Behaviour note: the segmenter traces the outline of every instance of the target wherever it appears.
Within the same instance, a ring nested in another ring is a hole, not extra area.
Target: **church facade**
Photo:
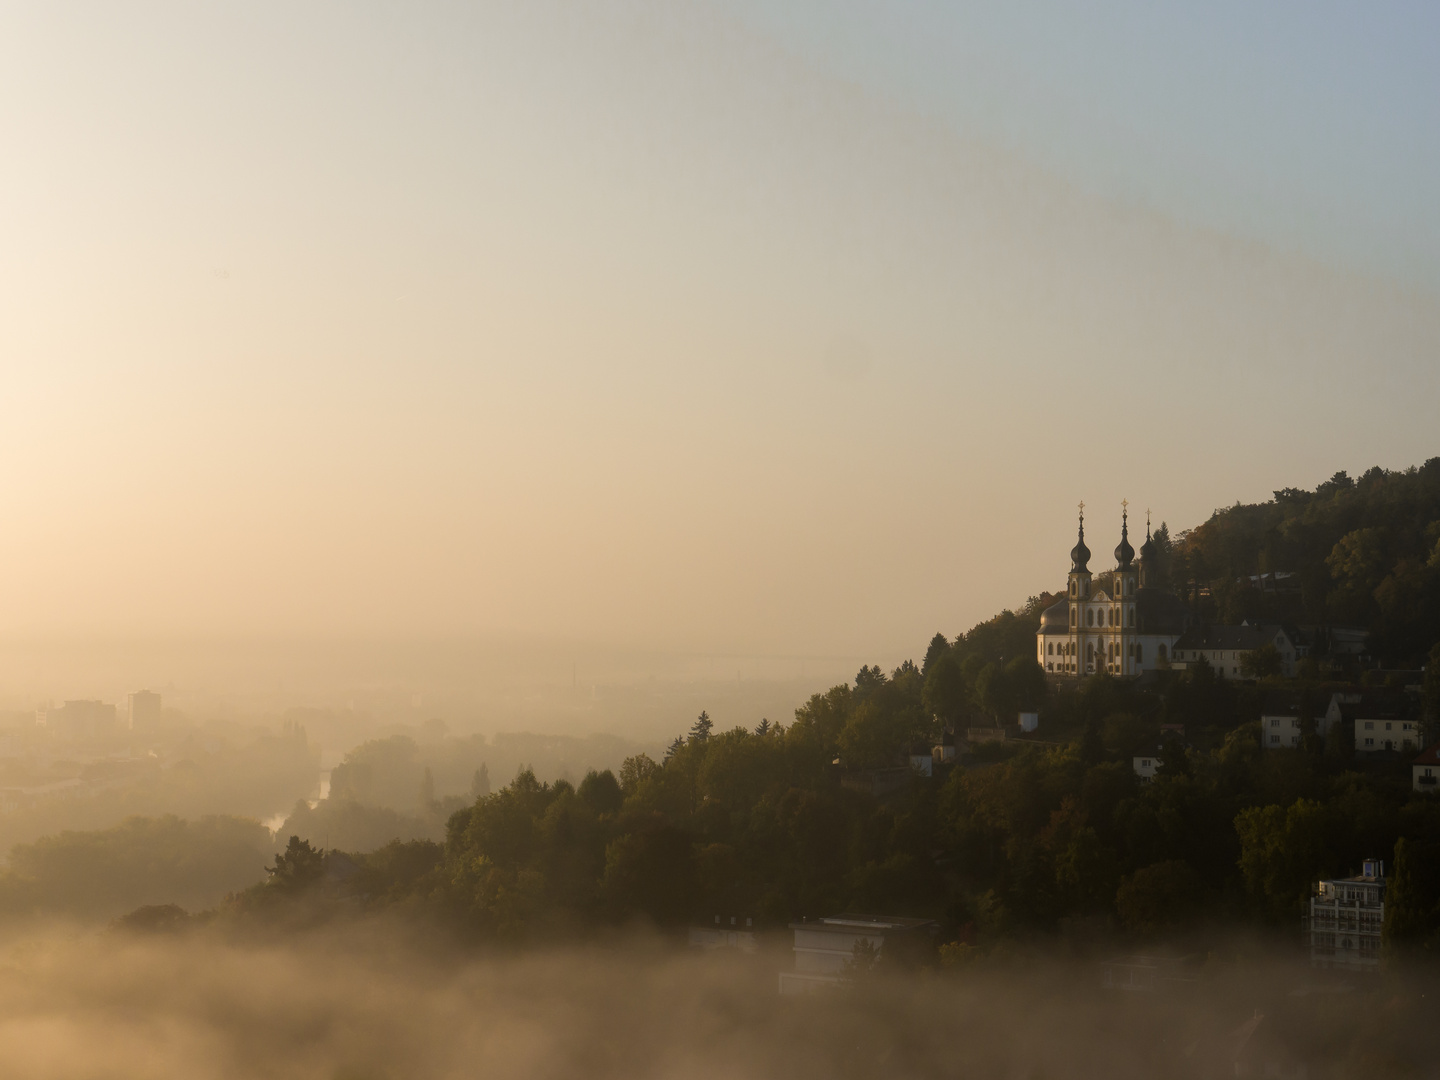
[[[1044,611],[1037,637],[1037,659],[1047,674],[1080,676],[1106,672],[1119,676],[1134,676],[1169,664],[1177,642],[1191,624],[1188,609],[1175,595],[1159,585],[1159,555],[1147,523],[1146,539],[1137,555],[1128,540],[1128,506],[1122,510],[1122,537],[1115,551],[1116,568],[1093,575],[1088,566],[1091,554],[1085,543],[1083,503],[1079,521],[1079,539],[1072,551],[1066,596]]]

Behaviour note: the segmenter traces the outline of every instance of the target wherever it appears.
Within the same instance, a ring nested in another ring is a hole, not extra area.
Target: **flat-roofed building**
[[[785,995],[797,994],[840,983],[859,953],[871,950],[876,958],[902,958],[928,948],[938,927],[934,920],[857,914],[842,914],[817,920],[790,923],[794,938],[795,970],[779,973],[779,991]]]
[[[1309,940],[1312,966],[1359,971],[1376,971],[1379,965],[1386,885],[1383,860],[1365,860],[1361,875],[1348,878],[1319,881],[1310,900],[1305,925]]]
[[[129,726],[132,731],[141,732],[152,732],[160,726],[161,714],[161,695],[148,690],[140,690],[129,695],[128,704]]]

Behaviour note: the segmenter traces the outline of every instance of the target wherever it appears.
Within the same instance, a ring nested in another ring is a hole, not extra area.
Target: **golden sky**
[[[516,635],[746,653],[908,653],[1063,580],[1077,501],[1088,503],[1091,549],[1107,553],[1118,539],[1119,500],[1185,528],[1220,506],[1377,464],[1400,468],[1433,457],[1440,321],[1431,291],[1088,187],[1020,146],[975,133],[805,59],[716,7],[542,1],[465,9],[326,5],[11,7],[0,18],[0,633],[7,635]]]

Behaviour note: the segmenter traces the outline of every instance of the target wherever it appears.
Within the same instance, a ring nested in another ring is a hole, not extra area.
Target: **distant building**
[[[1434,792],[1440,789],[1436,784],[1440,784],[1440,744],[1436,744],[1423,751],[1412,763],[1412,786],[1416,792]]]
[[[1180,983],[1191,983],[1196,980],[1188,974],[1186,966],[1191,958],[1147,955],[1128,955],[1108,959],[1101,965],[1101,984],[1104,989],[1148,993],[1154,993]]]
[[[160,726],[161,714],[161,695],[148,690],[140,690],[129,695],[128,700],[129,725],[131,730],[137,732],[152,732]]]
[[[1365,860],[1360,876],[1318,882],[1305,920],[1313,966],[1360,971],[1376,971],[1379,965],[1386,885],[1383,860]]]
[[[69,700],[59,708],[48,709],[44,724],[48,729],[65,738],[76,739],[87,739],[114,733],[116,729],[116,706],[96,700]]]
[[[947,730],[942,735],[940,743],[932,748],[932,755],[935,761],[941,763],[953,763],[956,758],[956,737],[953,731]]]
[[[932,777],[934,760],[933,748],[929,743],[921,742],[916,742],[909,748],[909,764],[912,771],[924,777]]]
[[[1019,728],[1022,733],[1028,733],[1036,731],[1038,727],[1039,714],[1035,712],[1020,712],[1018,720]]]
[[[931,920],[854,914],[842,914],[832,917],[793,923],[795,969],[779,974],[779,990],[782,995],[793,995],[840,983],[859,951],[868,947],[874,950],[877,958],[894,957],[903,960],[907,955],[928,949],[939,926]]]
[[[725,916],[715,915],[711,925],[692,925],[689,930],[688,941],[690,946],[708,951],[726,949],[749,953],[755,952],[758,944],[751,917]]]

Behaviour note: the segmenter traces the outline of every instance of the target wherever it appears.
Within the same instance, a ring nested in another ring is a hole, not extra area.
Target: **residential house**
[[[1434,792],[1440,789],[1440,745],[1440,743],[1428,748],[1415,758],[1412,764],[1412,787],[1417,792]]]
[[[1246,654],[1272,644],[1280,656],[1281,674],[1294,677],[1298,650],[1295,632],[1279,625],[1269,624],[1251,624],[1247,622],[1237,626],[1213,626],[1188,630],[1173,644],[1172,667],[1184,669],[1204,659],[1221,678],[1240,678]]]
[[[1295,691],[1282,689],[1268,692],[1262,704],[1261,715],[1261,736],[1262,746],[1267,749],[1297,748],[1300,744],[1306,719],[1312,720],[1317,734],[1324,738],[1329,728],[1325,712],[1317,716],[1304,700],[1301,694]]]
[[[1132,768],[1142,784],[1150,783],[1163,765],[1163,761],[1158,756],[1152,755],[1135,755],[1132,760]]]
[[[1342,722],[1354,732],[1354,746],[1357,754],[1418,751],[1422,745],[1421,725],[1413,704],[1402,694],[1388,693],[1362,693],[1358,702],[1341,703],[1337,708]]]

